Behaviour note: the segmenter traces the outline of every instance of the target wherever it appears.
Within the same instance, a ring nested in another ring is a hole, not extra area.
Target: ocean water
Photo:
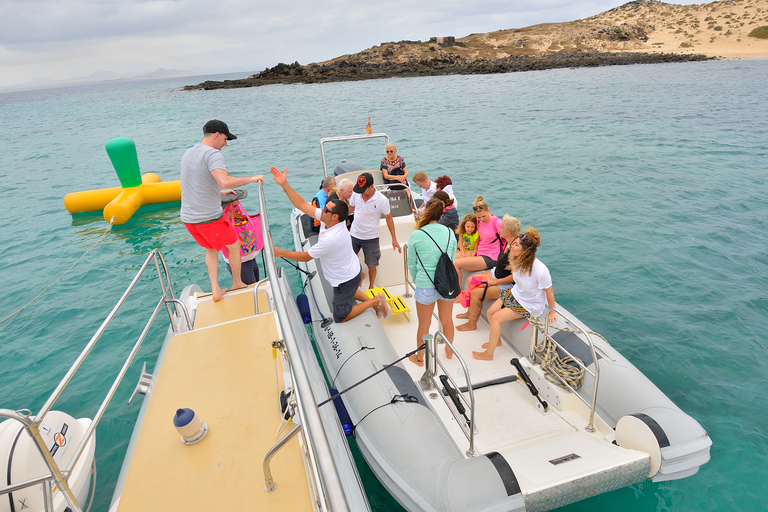
[[[99,214],[68,215],[61,202],[67,192],[119,186],[103,145],[114,136],[134,139],[143,172],[155,172],[164,180],[177,180],[181,153],[201,139],[201,126],[210,118],[224,119],[239,138],[224,149],[231,174],[267,173],[270,165],[288,169],[289,183],[309,199],[322,179],[319,138],[362,133],[370,113],[374,132],[388,133],[412,172],[425,171],[431,177],[450,175],[462,213],[480,193],[496,215],[508,213],[541,230],[539,256],[552,270],[556,299],[609,341],[685,411],[698,420],[713,438],[712,459],[694,476],[680,481],[640,484],[565,507],[567,511],[607,510],[640,511],[765,510],[768,499],[767,373],[768,289],[768,101],[764,92],[768,77],[768,59],[556,70],[502,75],[413,78],[311,85],[282,85],[236,90],[182,92],[179,87],[205,77],[0,94],[0,116],[6,129],[0,145],[4,165],[0,169],[0,287],[0,408],[38,410],[125,289],[150,250],[160,248],[167,260],[176,292],[192,282],[208,287],[203,254],[178,220],[178,204],[143,208],[125,225],[109,228]],[[158,297],[157,279],[146,277],[56,406],[76,416],[93,416]],[[98,488],[93,510],[106,511],[140,403],[126,405],[144,360],[151,370],[167,327],[160,317],[97,429]],[[290,248],[289,201],[269,177],[265,188],[275,244]],[[384,154],[382,144],[370,144],[358,151],[342,144],[328,154],[332,166],[345,157],[375,167]],[[373,507],[380,511],[398,508],[363,467]],[[257,211],[256,189],[244,205]],[[222,264],[219,281],[227,285],[228,274]]]

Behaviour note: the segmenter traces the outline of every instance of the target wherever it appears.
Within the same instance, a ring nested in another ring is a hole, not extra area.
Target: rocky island
[[[499,73],[556,68],[689,61],[722,58],[768,57],[768,0],[727,0],[695,5],[675,5],[653,0],[636,0],[595,16],[571,22],[541,24],[523,28],[502,30],[458,38],[451,36],[433,37],[428,41],[404,41],[383,43],[358,53],[307,65],[282,63],[243,79],[205,82],[184,87],[188,90],[250,87],[270,84],[309,83],[430,75]]]

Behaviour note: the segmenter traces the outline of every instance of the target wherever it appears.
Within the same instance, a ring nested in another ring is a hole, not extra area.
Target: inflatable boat
[[[380,227],[381,260],[376,281],[394,307],[388,318],[380,318],[370,309],[350,321],[335,324],[331,319],[332,290],[315,260],[300,264],[310,277],[307,284],[315,343],[332,388],[337,390],[343,413],[369,466],[396,500],[408,511],[546,511],[645,480],[662,481],[692,476],[709,458],[711,440],[698,422],[682,411],[611,345],[558,304],[558,321],[551,325],[521,319],[504,324],[502,343],[491,362],[474,360],[470,352],[488,340],[487,303],[476,331],[456,333],[452,344],[443,337],[436,316],[426,339],[425,368],[418,367],[404,357],[416,348],[417,322],[413,291],[404,255],[394,250],[383,218]],[[346,168],[337,171],[336,180],[348,178],[354,183],[359,172],[371,172],[377,187],[389,198],[399,243],[406,241],[415,224],[413,204],[402,191],[387,190],[379,170]],[[296,250],[305,251],[318,241],[307,216],[295,209],[290,219]],[[323,172],[328,173],[324,147],[331,142],[388,137],[383,134],[322,139]],[[447,360],[440,345],[448,343],[456,356]],[[571,378],[560,370],[564,362],[579,378]]]
[[[9,469],[7,481],[0,482],[0,511],[75,512],[86,510],[91,463],[94,455],[94,429],[157,317],[166,309],[170,325],[151,372],[144,365],[131,400],[144,397],[109,507],[109,512],[196,510],[366,511],[371,510],[335,408],[316,405],[331,396],[284,273],[275,264],[262,186],[258,185],[263,233],[267,278],[248,287],[228,292],[216,303],[196,285],[188,285],[177,298],[161,253],[152,251],[125,292],[40,413],[30,417],[29,412],[0,409],[0,417],[10,418],[0,424],[0,464]],[[129,354],[94,419],[75,420],[50,408],[148,269],[156,269],[161,294],[149,306],[150,316],[138,340],[127,339],[121,346]]]

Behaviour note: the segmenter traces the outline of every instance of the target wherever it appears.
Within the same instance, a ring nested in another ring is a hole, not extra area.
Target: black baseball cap
[[[238,137],[230,133],[227,124],[222,121],[214,119],[206,123],[204,127],[204,134],[219,133],[225,134],[227,136],[227,140],[234,140]]]
[[[356,183],[353,188],[353,192],[362,194],[369,187],[375,183],[371,174],[371,173],[366,172],[359,174]]]

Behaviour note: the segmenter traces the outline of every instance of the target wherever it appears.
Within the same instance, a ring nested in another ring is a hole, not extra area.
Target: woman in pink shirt
[[[487,204],[483,200],[483,196],[478,196],[473,205],[473,211],[477,220],[477,230],[479,234],[479,239],[476,256],[457,259],[454,263],[460,278],[460,282],[463,286],[464,280],[462,270],[473,271],[487,270],[496,266],[496,261],[500,253],[504,246],[504,240],[500,237],[501,219],[491,214]]]

